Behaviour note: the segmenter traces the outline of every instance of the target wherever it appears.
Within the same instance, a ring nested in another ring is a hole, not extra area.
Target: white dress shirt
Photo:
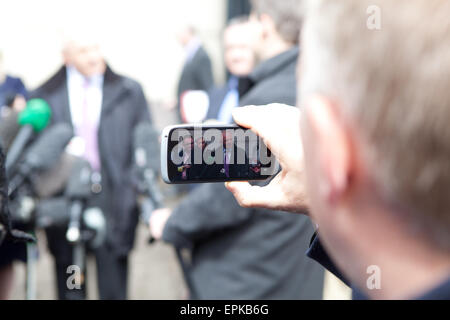
[[[85,102],[88,107],[88,118],[91,123],[97,127],[99,127],[102,107],[103,93],[103,86],[104,76],[100,75],[94,76],[88,79],[78,72],[77,68],[71,67],[67,67],[67,80],[69,100],[70,110],[73,125],[76,133],[80,127],[83,120],[83,109]]]
[[[187,63],[191,61],[194,57],[201,46],[201,40],[195,37],[186,45],[185,50],[185,57],[186,55],[185,62]]]

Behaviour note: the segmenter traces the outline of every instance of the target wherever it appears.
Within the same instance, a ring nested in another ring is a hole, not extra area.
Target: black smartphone
[[[208,183],[214,182],[243,181],[265,180],[277,173],[279,169],[279,165],[270,151],[260,138],[250,130],[234,125],[201,125],[197,126],[187,125],[180,125],[165,128],[162,135],[161,156],[162,179],[167,183],[172,184]]]

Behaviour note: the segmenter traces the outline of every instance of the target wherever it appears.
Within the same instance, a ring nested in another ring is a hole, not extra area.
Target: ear
[[[262,26],[263,36],[265,38],[269,37],[271,35],[275,32],[276,32],[276,28],[274,20],[268,15],[264,13],[262,15],[261,13],[259,19]]]
[[[70,63],[70,55],[69,50],[65,49],[62,52],[63,62],[65,66],[70,65],[71,61]]]
[[[321,197],[331,205],[335,204],[341,200],[349,190],[350,186],[350,179],[355,169],[352,159],[352,144],[348,133],[348,129],[340,114],[335,104],[324,98],[316,96],[308,100],[306,104],[305,113],[306,119],[308,123],[309,132],[308,137],[313,140],[309,143],[314,150],[315,172],[318,180]]]

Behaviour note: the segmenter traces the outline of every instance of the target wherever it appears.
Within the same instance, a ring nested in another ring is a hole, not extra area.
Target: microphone
[[[84,211],[85,204],[92,194],[92,185],[91,180],[92,170],[90,164],[85,160],[80,158],[74,165],[66,190],[66,198],[70,201],[69,208],[69,222],[68,229],[66,233],[66,238],[73,246],[73,264],[79,266],[83,276],[85,272],[86,261],[85,252],[85,243],[87,236],[92,235],[89,240],[92,247],[97,248],[102,245],[106,237],[106,221],[102,211],[98,208],[90,208]],[[81,233],[82,221],[85,228]]]
[[[10,147],[18,133],[20,129],[20,127],[18,123],[18,119],[19,113],[11,109],[5,109],[7,111],[2,112],[0,123],[0,142],[4,149],[4,152],[7,154]]]
[[[69,202],[66,197],[61,197],[57,198],[52,198],[40,200],[36,207],[35,218],[36,216],[36,227],[45,229],[52,227],[64,227],[68,225],[69,219]]]
[[[81,241],[81,221],[84,208],[84,201],[91,196],[91,178],[92,170],[89,163],[83,159],[79,159],[74,165],[70,177],[65,194],[70,203],[69,213],[70,217],[68,229],[66,233],[66,239],[72,243],[77,243]]]
[[[31,196],[27,194],[20,194],[10,201],[10,205],[11,219],[13,224],[19,224],[23,226],[27,229],[32,226],[33,226],[34,222],[34,214],[36,207],[36,200]]]
[[[75,156],[68,153],[66,147],[66,150],[61,156],[57,163],[48,170],[42,172],[37,174],[33,181],[33,186],[36,194],[38,198],[44,199],[52,197],[63,193],[69,181],[74,164],[77,162],[78,158]]]
[[[70,125],[63,123],[61,123],[53,126],[41,134],[38,138],[30,147],[26,153],[23,160],[18,165],[17,172],[10,181],[9,195],[19,188],[25,180],[34,171],[40,171],[47,170],[53,166],[58,161],[66,146],[73,136],[73,131]]]
[[[136,128],[134,132],[134,145],[135,155],[134,153],[135,166],[137,173],[137,187],[139,192],[142,196],[140,203],[141,219],[147,224],[153,210],[163,207],[163,197],[158,187],[158,174],[160,170],[160,144],[159,140],[160,134],[151,124],[145,123],[141,123]]]
[[[89,229],[94,231],[95,233],[90,241],[90,246],[95,249],[100,247],[104,242],[106,238],[106,220],[104,214],[100,208],[88,208],[83,215],[83,222],[85,226]]]
[[[140,219],[148,226],[151,215],[154,210],[164,207],[163,196],[158,186],[158,174],[160,171],[160,134],[150,123],[141,123],[136,128],[134,132],[134,154],[135,168],[137,175],[137,188],[140,195],[138,199],[138,203],[140,211]],[[156,240],[151,236],[148,243],[152,243]]]
[[[0,146],[0,246],[6,238],[16,241],[25,241],[34,242],[36,238],[23,232],[18,230],[12,229],[11,217],[9,208],[8,183],[4,167],[5,157]]]
[[[27,106],[18,116],[18,123],[21,127],[11,146],[8,151],[5,167],[7,175],[11,176],[14,165],[17,162],[25,148],[32,138],[35,132],[41,132],[48,125],[51,115],[51,110],[47,102],[42,99],[33,99],[28,101]]]
[[[136,128],[134,132],[134,139],[135,161],[136,165],[140,168],[148,168],[156,172],[160,172],[160,134],[151,124],[147,123],[140,123]]]

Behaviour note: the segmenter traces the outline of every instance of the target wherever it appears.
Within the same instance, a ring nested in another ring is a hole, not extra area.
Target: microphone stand
[[[36,300],[37,296],[36,294],[37,290],[37,269],[38,249],[37,244],[29,241],[26,245],[26,253],[27,257],[26,270],[26,300]]]
[[[81,227],[81,221],[83,210],[83,205],[82,201],[78,200],[74,200],[70,208],[70,220],[68,230],[66,236],[67,240],[73,245],[73,262],[75,266],[78,266],[81,272],[80,277],[80,284],[84,286],[85,272],[85,247],[83,241]]]
[[[69,298],[76,299],[86,299],[86,251],[85,236],[82,227],[82,220],[85,208],[86,201],[92,196],[92,170],[90,166],[87,162],[84,161],[75,166],[71,175],[68,186],[66,190],[66,196],[71,200],[70,211],[70,218],[66,238],[69,243],[73,245],[73,253],[72,257],[74,265],[79,268],[79,279],[78,277],[80,287],[79,290],[74,291],[74,296]]]
[[[157,176],[153,169],[147,168],[143,170],[144,183],[140,188],[144,196],[140,203],[141,219],[148,225],[153,211],[164,207],[162,194],[157,186],[158,182]],[[184,279],[189,289],[191,299],[196,300],[197,298],[197,292],[190,276],[190,267],[186,262],[182,254],[182,248],[175,246],[174,247],[176,255],[181,267]],[[155,241],[154,237],[150,237],[149,244],[153,244]]]

